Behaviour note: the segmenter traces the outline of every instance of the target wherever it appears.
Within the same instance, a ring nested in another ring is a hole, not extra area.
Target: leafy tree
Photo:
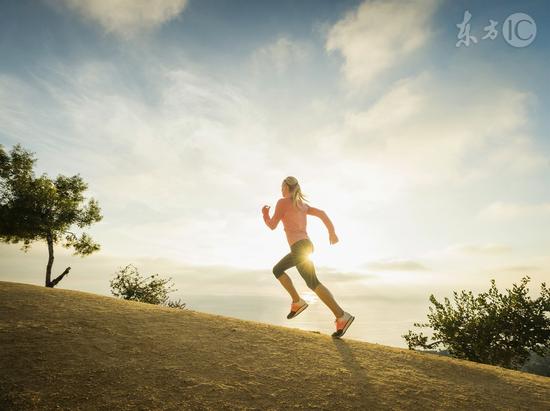
[[[54,245],[64,240],[63,247],[75,249],[73,255],[87,256],[100,249],[100,245],[94,242],[88,234],[82,233],[80,237],[70,230],[75,225],[81,229],[101,220],[100,209],[97,202],[92,198],[85,204],[81,204],[84,200],[82,193],[87,189],[87,185],[78,174],[69,178],[60,174],[53,181],[44,173],[39,178],[34,177],[33,167],[36,160],[31,152],[25,150],[18,144],[12,148],[11,153],[7,154],[0,144],[0,241],[15,244],[23,242],[22,250],[27,252],[33,241],[43,241],[47,243],[49,257],[46,268],[45,287],[54,287],[68,274],[71,268],[67,267],[61,274],[52,280],[52,268],[54,260]]]
[[[499,293],[492,278],[490,291],[474,296],[471,291],[462,291],[460,295],[454,290],[454,300],[456,307],[452,306],[448,298],[444,298],[444,304],[437,301],[432,293],[429,299],[435,308],[429,307],[428,322],[422,324],[414,323],[414,327],[430,327],[434,330],[432,343],[428,343],[428,337],[421,333],[417,334],[410,330],[402,336],[407,342],[410,350],[416,347],[427,349],[443,345],[453,357],[515,369],[521,367],[529,357],[532,351],[544,357],[550,347],[550,319],[547,315],[550,311],[550,292],[545,283],[541,284],[541,296],[533,300],[527,294],[530,289],[526,287],[531,277],[525,276],[518,287],[515,283],[512,289],[507,289],[508,294]]]
[[[181,300],[173,301],[169,300],[168,293],[178,290],[173,288],[173,284],[169,284],[172,278],[165,279],[159,278],[159,274],[154,274],[148,277],[142,277],[135,265],[129,264],[115,273],[115,277],[110,280],[111,291],[114,296],[128,300],[136,301],[159,305],[163,305],[174,308],[184,309],[185,305]]]

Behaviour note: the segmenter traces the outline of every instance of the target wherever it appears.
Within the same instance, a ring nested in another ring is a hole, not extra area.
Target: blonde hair
[[[301,188],[297,179],[292,176],[287,176],[282,182],[287,185],[292,197],[293,206],[298,209],[298,202],[302,203],[307,202],[306,196],[302,193]]]

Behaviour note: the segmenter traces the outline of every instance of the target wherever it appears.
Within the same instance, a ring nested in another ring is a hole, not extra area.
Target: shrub
[[[530,350],[544,357],[550,347],[550,319],[547,315],[550,311],[550,293],[544,282],[541,287],[541,296],[533,300],[527,294],[529,290],[526,286],[530,278],[526,275],[519,286],[514,284],[512,289],[507,289],[508,295],[498,293],[494,278],[489,292],[475,296],[470,292],[462,291],[460,295],[455,291],[454,296],[455,307],[451,305],[449,299],[445,297],[444,304],[437,301],[432,293],[430,300],[435,308],[429,307],[428,322],[423,324],[413,323],[417,327],[430,327],[434,330],[432,343],[428,343],[428,337],[421,333],[417,334],[409,330],[403,337],[407,342],[410,350],[418,347],[429,349],[441,345],[448,349],[449,355],[458,358],[516,369],[522,366],[530,356]]]
[[[173,284],[170,284],[172,280],[171,278],[166,279],[160,278],[158,274],[154,274],[148,277],[142,277],[135,265],[129,264],[115,273],[115,277],[110,280],[111,291],[114,296],[128,300],[167,306],[173,308],[184,309],[186,304],[181,302],[181,300],[171,301],[168,297],[168,293],[178,290],[173,288]]]

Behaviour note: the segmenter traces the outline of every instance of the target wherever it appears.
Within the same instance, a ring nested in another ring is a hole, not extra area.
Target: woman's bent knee
[[[320,282],[317,278],[312,278],[314,279],[311,279],[306,283],[308,287],[309,288],[314,291],[321,283]]]
[[[284,270],[280,270],[277,266],[274,266],[272,271],[275,277],[278,279],[285,273]]]

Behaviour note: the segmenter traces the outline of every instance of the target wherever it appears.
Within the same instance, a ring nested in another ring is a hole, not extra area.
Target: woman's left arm
[[[271,219],[269,215],[269,211],[270,207],[266,205],[262,208],[262,212],[264,221],[267,226],[272,230],[276,228],[279,222],[282,218],[284,213],[283,203],[283,199],[280,199],[276,205],[274,214]]]

